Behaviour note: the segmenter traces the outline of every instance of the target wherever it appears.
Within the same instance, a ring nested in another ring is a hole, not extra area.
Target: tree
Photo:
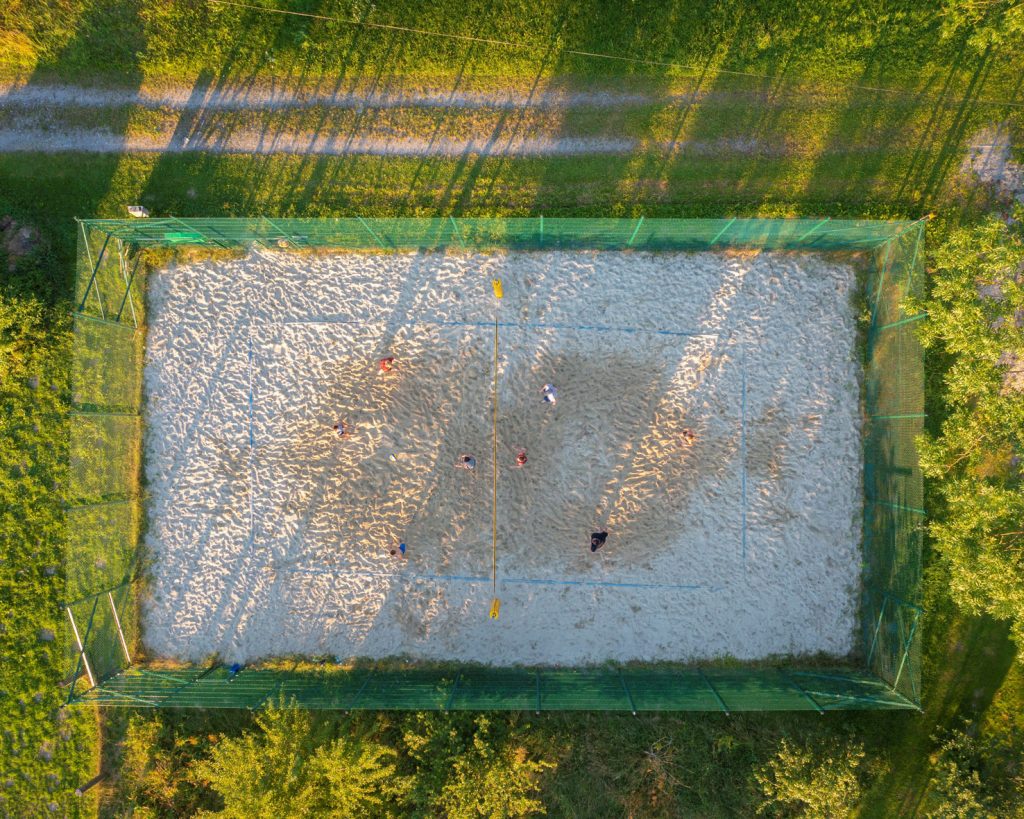
[[[975,819],[990,815],[987,810],[990,800],[981,794],[982,784],[979,772],[981,756],[974,740],[965,731],[953,730],[942,740],[934,738],[939,744],[937,751],[930,756],[931,772],[922,812],[929,819]]]
[[[199,814],[252,819],[284,819],[288,817],[381,817],[398,814],[400,801],[408,789],[408,781],[396,773],[394,751],[367,739],[338,738],[328,742],[318,742],[318,731],[309,713],[292,708],[278,706],[269,708],[255,719],[259,730],[219,740],[208,758],[195,765],[192,776],[221,795],[225,807],[218,813],[209,812]]]
[[[992,217],[979,226],[955,230],[931,255],[932,290],[929,298],[915,307],[930,314],[920,330],[921,343],[950,362],[943,379],[941,399],[946,413],[938,436],[923,436],[919,442],[922,471],[934,481],[945,508],[928,526],[938,552],[950,567],[952,598],[968,611],[1010,620],[1016,640],[1024,646],[1024,500],[1021,464],[1024,448],[1024,243],[1019,228]]]
[[[826,819],[847,816],[860,798],[862,786],[859,776],[865,753],[863,746],[858,743],[847,744],[838,738],[830,737],[799,748],[784,738],[775,756],[755,771],[755,779],[765,797],[757,812],[772,815],[792,815]]]
[[[1007,45],[1011,47],[1024,41],[1024,4],[1019,0],[946,0],[942,13],[942,34],[949,40],[965,35],[967,44],[981,54],[991,48]]]
[[[545,813],[544,805],[535,797],[539,793],[541,773],[556,766],[549,761],[532,759],[520,736],[505,722],[494,723],[484,715],[471,717],[442,714],[416,714],[409,717],[403,739],[410,756],[417,764],[417,777],[411,800],[420,810],[445,816],[449,819],[503,818]]]

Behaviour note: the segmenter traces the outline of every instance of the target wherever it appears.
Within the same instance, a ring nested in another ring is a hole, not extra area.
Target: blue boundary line
[[[375,576],[392,578],[449,582],[462,582],[487,584],[491,582],[491,577],[481,576],[449,575],[442,574],[393,572],[353,569],[346,567],[334,569],[325,568],[317,569],[285,568],[280,571],[296,574],[325,574],[346,573],[363,576]],[[502,577],[499,583],[517,584],[598,587],[700,590],[701,589],[719,590],[719,588],[703,584],[680,584],[568,580]]]
[[[717,333],[650,329],[631,327],[619,327],[599,325],[583,325],[549,324],[529,322],[498,322],[500,328],[520,328],[632,333],[672,336],[677,337],[717,337]],[[340,324],[368,326],[378,324],[385,324],[405,326],[425,325],[494,328],[494,322],[453,321],[429,319],[400,321],[396,322],[385,319],[378,321],[368,321],[339,318],[314,320],[285,320],[278,323],[284,325],[317,325]]]
[[[253,384],[253,367],[254,361],[252,333],[250,328],[248,341],[248,420],[250,449],[249,462],[249,500],[250,534],[249,539],[250,547],[254,542],[254,502],[255,482],[253,478],[255,451],[255,446],[253,420],[254,407]]]
[[[741,497],[742,557],[745,566],[747,555],[747,523],[746,452],[746,383],[745,350],[741,357],[741,461],[740,465],[741,475]]]
[[[252,381],[253,371],[253,357],[254,359],[252,336],[250,331],[248,342],[248,365],[249,369],[248,390],[248,419],[250,448],[255,450],[253,423],[254,401]]]

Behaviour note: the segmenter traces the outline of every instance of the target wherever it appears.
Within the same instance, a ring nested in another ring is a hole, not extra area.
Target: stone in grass
[[[55,638],[55,634],[51,629],[47,628],[41,628],[38,632],[38,640],[41,642],[52,642]]]

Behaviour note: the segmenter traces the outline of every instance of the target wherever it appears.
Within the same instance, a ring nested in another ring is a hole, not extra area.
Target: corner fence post
[[[119,322],[125,306],[129,299],[131,287],[141,262],[141,252],[138,252],[130,275],[126,280],[126,285],[125,294],[119,307],[117,315],[115,320]],[[133,316],[133,323],[138,328],[138,321],[134,309],[134,304],[130,303]]]
[[[84,312],[86,301],[94,283],[98,273],[98,269],[104,257],[106,249],[111,238],[111,234],[107,233],[99,254],[94,265],[92,274],[82,299],[79,305],[78,312]],[[101,312],[101,317],[103,312],[102,307],[102,302],[100,302]],[[88,240],[86,236],[86,244],[88,248]],[[97,296],[99,295],[97,289]]]
[[[132,662],[128,646],[126,641],[112,595],[112,591],[108,591],[107,596],[116,627],[127,664],[130,666]]]
[[[95,687],[96,683],[85,652],[84,646],[72,613],[70,607],[66,605],[65,610],[70,621],[73,633],[79,653],[78,665],[83,665],[90,683],[91,687]],[[73,696],[78,674],[77,675],[77,668],[73,675],[72,683],[68,701],[70,702]]]

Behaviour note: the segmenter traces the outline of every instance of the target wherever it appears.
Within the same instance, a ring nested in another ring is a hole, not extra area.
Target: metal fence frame
[[[921,293],[925,223],[819,219],[363,219],[172,219],[80,220],[75,312],[71,479],[66,499],[71,535],[67,553],[69,652],[68,702],[147,707],[257,708],[282,695],[309,709],[706,711],[892,709],[920,708],[920,553],[924,508],[914,438],[923,426],[923,356],[914,331],[920,316],[903,313],[906,297]],[[743,249],[858,253],[873,259],[864,294],[871,311],[865,352],[864,483],[864,576],[862,580],[860,667],[642,664],[583,669],[503,668],[367,663],[345,668],[332,664],[268,662],[248,669],[134,661],[131,650],[140,636],[135,593],[141,510],[142,357],[145,341],[145,268],[166,261],[168,251],[235,253],[255,244],[298,251],[319,248],[359,252],[593,249],[662,251]]]

